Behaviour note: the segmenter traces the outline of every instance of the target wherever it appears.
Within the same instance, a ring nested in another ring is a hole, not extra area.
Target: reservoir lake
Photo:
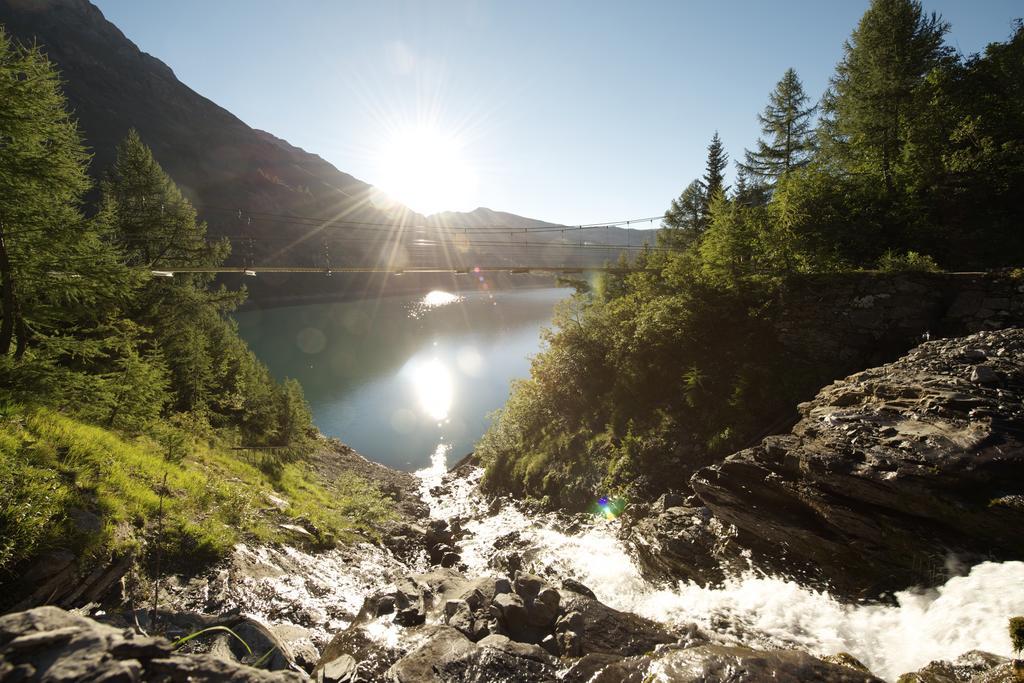
[[[530,357],[541,349],[541,329],[550,324],[555,305],[572,292],[566,288],[452,292],[436,290],[424,295],[392,296],[366,300],[320,303],[242,311],[235,314],[242,337],[277,378],[293,377],[301,383],[317,427],[327,436],[336,437],[369,459],[410,472],[430,465],[433,456],[444,451],[450,464],[470,452],[489,424],[488,414],[504,405],[513,379],[529,377]]]

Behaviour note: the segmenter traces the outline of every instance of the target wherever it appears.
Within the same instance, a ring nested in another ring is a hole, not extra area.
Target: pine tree
[[[772,183],[785,174],[808,163],[813,149],[813,133],[812,118],[818,107],[807,105],[808,98],[795,71],[790,67],[769,96],[769,103],[758,117],[765,138],[758,139],[756,151],[747,150],[742,168],[753,177]]]
[[[708,207],[718,194],[724,194],[728,189],[724,184],[724,173],[728,163],[728,155],[725,151],[718,133],[716,130],[708,149],[705,173],[702,179],[705,198],[705,207],[704,216],[708,217]]]
[[[72,331],[81,334],[97,328],[122,298],[127,296],[137,280],[121,264],[121,254],[109,244],[109,213],[102,211],[89,221],[80,214],[80,203],[90,184],[86,172],[88,157],[82,145],[75,122],[68,115],[56,71],[38,49],[14,45],[0,29],[0,209],[0,358],[13,352],[13,360],[19,362],[31,345],[50,344],[55,352],[82,358],[96,346],[73,342]]]
[[[902,155],[904,139],[900,128],[912,127],[920,106],[915,100],[915,92],[928,73],[951,53],[943,44],[943,37],[950,27],[935,13],[926,16],[918,0],[873,0],[844,47],[844,53],[822,104],[825,117],[821,128],[831,152],[853,173],[874,175],[880,177],[887,192],[893,192],[895,169]]]
[[[663,232],[659,234],[659,243],[663,246],[673,248],[683,247],[690,243],[703,232],[706,227],[704,208],[706,203],[703,185],[700,180],[694,180],[684,189],[678,198],[672,200],[670,208],[665,214],[663,221]]]
[[[192,267],[213,266],[222,263],[229,250],[228,241],[211,242],[207,241],[205,223],[197,222],[195,210],[155,159],[136,131],[132,129],[119,147],[110,177],[104,188],[106,195],[116,204],[119,236],[131,264],[154,270],[171,270],[175,267]]]

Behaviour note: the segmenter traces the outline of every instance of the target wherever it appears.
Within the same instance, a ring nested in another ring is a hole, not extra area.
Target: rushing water
[[[826,593],[805,587],[793,581],[749,571],[711,589],[684,581],[673,587],[656,586],[643,579],[629,552],[617,537],[618,521],[585,515],[576,529],[567,533],[564,515],[525,514],[509,502],[495,512],[475,492],[480,470],[468,479],[451,481],[447,493],[435,497],[429,491],[441,481],[446,467],[444,447],[436,450],[432,466],[421,471],[424,496],[436,518],[469,517],[468,535],[459,546],[469,574],[494,573],[487,566],[500,538],[516,531],[525,547],[524,561],[538,572],[577,579],[592,589],[601,602],[678,628],[694,622],[715,640],[763,648],[796,648],[820,655],[848,652],[857,657],[877,675],[890,680],[939,659],[951,660],[974,648],[1009,657],[1013,655],[1006,627],[1009,617],[1024,613],[1024,562],[986,562],[932,590],[906,590],[896,594],[897,605],[842,603]]]
[[[505,404],[511,380],[529,375],[529,356],[540,348],[539,329],[550,321],[555,303],[569,294],[566,289],[536,289],[455,294],[436,290],[424,296],[394,296],[371,300],[315,304],[240,312],[236,317],[241,335],[276,376],[298,378],[312,409],[315,423],[324,434],[337,437],[371,459],[399,469],[414,470],[424,466],[439,442],[449,445],[460,456],[468,453],[487,427],[487,414]]]

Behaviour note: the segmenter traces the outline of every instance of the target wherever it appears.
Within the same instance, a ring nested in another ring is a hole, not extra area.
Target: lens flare
[[[606,496],[602,496],[597,500],[596,504],[592,506],[591,513],[609,520],[616,519],[622,513],[626,506],[626,501],[622,498],[611,498]]]

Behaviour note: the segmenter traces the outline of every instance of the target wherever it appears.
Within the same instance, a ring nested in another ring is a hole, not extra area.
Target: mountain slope
[[[586,247],[585,241],[617,244],[638,243],[637,236],[619,228],[584,231],[561,230],[516,235],[513,230],[557,225],[483,208],[467,213],[444,213],[426,218],[394,203],[384,204],[372,186],[340,171],[319,157],[251,126],[179,81],[167,65],[143,52],[87,0],[0,0],[0,22],[8,33],[25,43],[37,43],[61,70],[65,92],[94,158],[91,173],[101,179],[113,160],[115,147],[134,127],[168,173],[196,205],[213,234],[232,238],[234,264],[315,266],[372,265],[394,266],[499,264],[595,265],[618,256],[615,250]],[[324,293],[339,286],[319,278],[291,278],[287,294]],[[472,228],[510,226],[511,232],[472,232]],[[274,279],[269,278],[252,288],[257,295]]]

